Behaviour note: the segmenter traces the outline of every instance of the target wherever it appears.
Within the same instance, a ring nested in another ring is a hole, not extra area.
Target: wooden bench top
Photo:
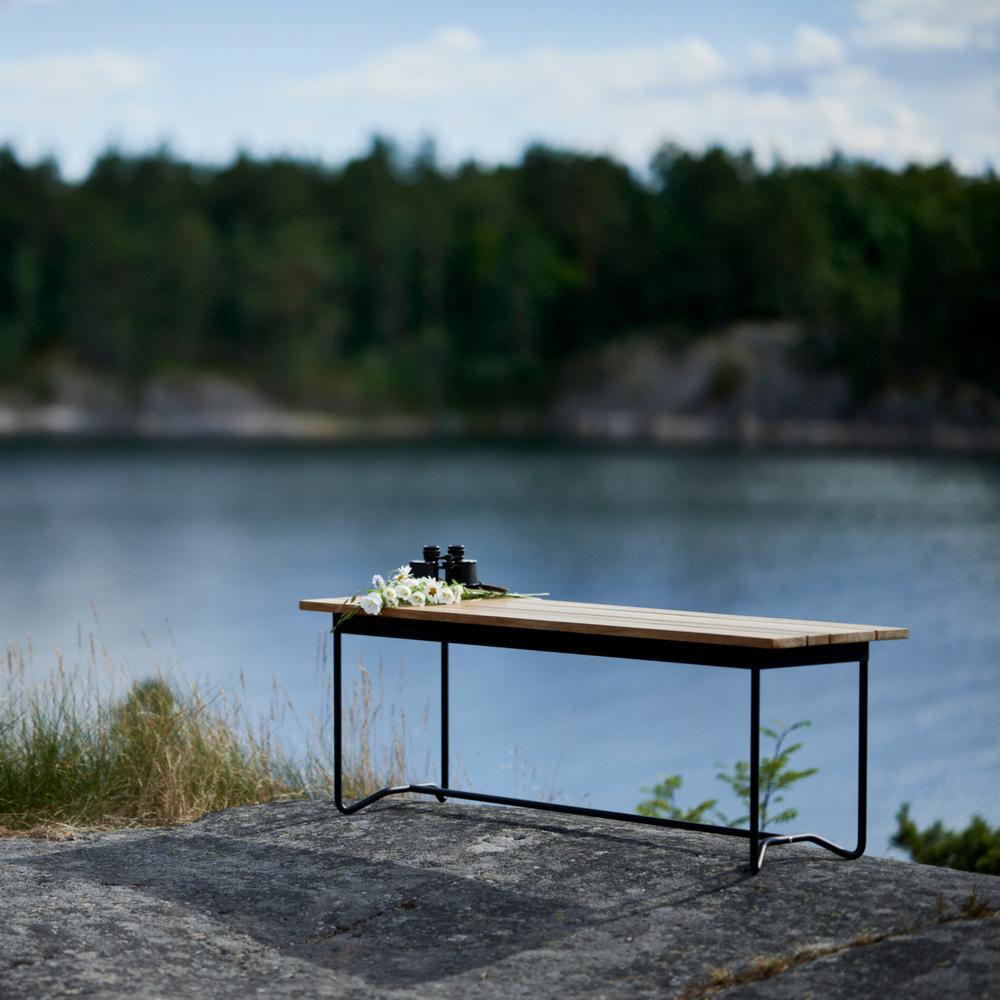
[[[465,600],[460,605],[386,609],[380,613],[383,618],[446,621],[470,625],[480,625],[693,643],[703,643],[771,649],[908,638],[908,628],[655,609],[532,598],[503,598],[484,600]],[[300,600],[299,609],[329,613],[345,611],[353,607],[349,597]]]

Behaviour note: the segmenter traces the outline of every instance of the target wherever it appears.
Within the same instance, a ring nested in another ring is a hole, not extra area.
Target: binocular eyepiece
[[[443,557],[439,545],[423,546],[423,559],[410,562],[411,571],[415,577],[431,577],[435,579],[442,579],[446,582],[457,582],[470,587],[480,586],[476,559],[465,559],[465,549],[463,545],[450,545]]]

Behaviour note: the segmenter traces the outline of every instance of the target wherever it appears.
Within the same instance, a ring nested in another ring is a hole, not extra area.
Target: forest
[[[81,180],[65,180],[55,162],[23,163],[11,148],[0,148],[0,384],[28,383],[49,359],[61,358],[134,387],[163,372],[220,371],[243,377],[281,401],[323,406],[385,402],[415,410],[544,406],[556,387],[563,362],[635,332],[682,345],[736,320],[791,319],[807,331],[807,364],[845,372],[859,400],[895,387],[944,389],[969,384],[1000,393],[1000,182],[993,172],[965,177],[947,163],[891,168],[835,156],[818,165],[758,164],[749,153],[663,147],[642,174],[609,157],[531,146],[515,164],[440,166],[431,144],[406,156],[388,140],[375,139],[365,154],[339,165],[240,155],[225,167],[188,163],[164,149],[140,155],[108,150]]]

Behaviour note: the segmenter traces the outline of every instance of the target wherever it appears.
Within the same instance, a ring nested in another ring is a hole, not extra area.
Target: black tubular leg
[[[448,713],[449,691],[449,656],[448,643],[441,642],[441,739],[440,787],[447,787],[449,782],[448,775],[449,745],[449,720]],[[435,796],[439,802],[444,803],[446,798],[439,794]]]
[[[868,670],[869,662],[867,653],[859,661],[858,691],[857,816],[857,841],[854,849],[844,848],[816,834],[808,833],[772,836],[766,835],[759,849],[757,871],[763,863],[764,855],[769,847],[788,843],[811,842],[828,850],[845,859],[852,860],[862,856],[866,848],[867,826],[867,771],[868,749]]]
[[[341,634],[336,630],[337,616],[333,615],[333,621],[334,719],[334,800],[336,808],[343,813],[347,812],[342,795],[342,664]]]
[[[447,642],[441,642],[441,745],[440,778],[441,786],[448,787],[449,781],[449,651]]]
[[[859,661],[859,678],[858,761],[857,847],[848,857],[855,858],[860,857],[866,849],[867,823],[868,722],[868,657],[866,656]]]
[[[342,701],[342,635],[336,629],[337,615],[333,614],[334,717],[334,803],[338,811],[346,815],[350,815],[362,809],[366,806],[388,795],[405,793],[410,790],[423,790],[418,786],[389,786],[348,805],[343,802],[343,761],[342,746],[343,736]],[[441,796],[436,795],[440,801],[445,801]]]
[[[760,670],[754,667],[751,671],[750,777],[749,813],[750,831],[750,865],[752,873],[756,874],[760,870],[762,858],[759,848],[759,754],[760,726]]]

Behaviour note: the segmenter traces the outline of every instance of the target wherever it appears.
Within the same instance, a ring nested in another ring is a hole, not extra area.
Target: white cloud
[[[387,47],[291,80],[262,74],[248,93],[245,80],[222,76],[209,86],[179,90],[168,70],[116,50],[0,60],[0,142],[11,141],[27,156],[56,152],[71,175],[85,171],[93,155],[111,141],[136,150],[167,140],[181,154],[211,161],[225,160],[240,146],[262,155],[280,153],[339,160],[356,153],[376,131],[410,145],[432,135],[446,163],[470,156],[489,162],[514,160],[530,140],[615,155],[641,170],[659,145],[669,140],[693,149],[717,142],[730,148],[749,147],[765,160],[776,154],[791,162],[814,161],[836,150],[893,164],[949,157],[969,172],[1000,163],[1000,129],[996,129],[1000,73],[982,66],[959,69],[946,84],[932,75],[895,81],[865,63],[872,55],[808,23],[785,35],[749,45],[746,57],[725,56],[701,37],[650,39],[630,45],[499,48],[461,24],[443,27],[407,44]]]
[[[460,27],[438,29],[422,42],[390,48],[356,68],[325,73],[290,81],[284,92],[294,99],[323,101],[352,100],[384,100],[412,102],[475,95],[488,98],[516,96],[524,100],[547,99],[560,94],[566,99],[585,100],[611,92],[621,94],[700,86],[722,77],[725,67],[723,59],[708,43],[692,37],[650,45],[589,50],[537,48],[513,56],[489,55],[477,35]]]
[[[752,68],[762,70],[770,70],[778,63],[779,57],[778,52],[771,44],[758,40],[751,40],[747,46],[747,52]]]
[[[809,25],[802,25],[797,30],[792,49],[794,61],[804,69],[816,69],[837,66],[844,62],[844,51],[840,42],[835,36]]]
[[[80,54],[65,54],[0,61],[0,90],[5,106],[17,105],[37,111],[40,105],[51,105],[56,108],[94,104],[108,95],[144,88],[152,79],[152,68],[148,63],[125,54],[109,50],[97,50]]]
[[[866,45],[911,51],[954,50],[969,48],[993,48],[996,43],[997,31],[1000,26],[1000,0],[858,0],[857,12],[862,24],[856,33],[857,40]]]
[[[354,120],[409,142],[424,134],[435,135],[445,156],[514,157],[526,141],[537,138],[554,144],[611,152],[640,167],[664,140],[698,148],[712,143],[749,147],[765,159],[777,154],[791,161],[820,159],[835,150],[898,164],[910,159],[929,160],[959,152],[945,143],[947,111],[935,118],[925,115],[899,88],[870,69],[852,64],[838,38],[813,26],[802,25],[785,46],[751,45],[748,65],[729,64],[707,41],[691,38],[585,50],[548,47],[497,53],[481,38],[457,28],[436,32],[418,43],[386,49],[359,65],[292,81],[284,90],[298,107],[295,117],[301,134],[322,134],[325,122]],[[979,138],[974,169],[981,169],[984,147],[999,158],[996,138]],[[969,126],[961,134],[976,134]]]
[[[459,51],[474,51],[481,48],[482,43],[480,38],[476,33],[458,25],[439,28],[432,34],[432,39],[445,48],[449,48]]]
[[[757,40],[751,41],[746,47],[751,67],[760,73],[771,74],[808,73],[832,68],[845,63],[845,53],[841,42],[833,35],[811,25],[800,25],[796,30],[790,46],[786,48],[777,48],[773,45]]]
[[[96,150],[110,141],[155,142],[159,137],[159,112],[150,101],[148,92],[155,75],[152,64],[119,51],[101,49],[80,53],[66,53],[26,58],[0,59],[0,139],[13,142],[24,154],[33,157],[58,153],[66,170],[73,175],[84,171]]]

